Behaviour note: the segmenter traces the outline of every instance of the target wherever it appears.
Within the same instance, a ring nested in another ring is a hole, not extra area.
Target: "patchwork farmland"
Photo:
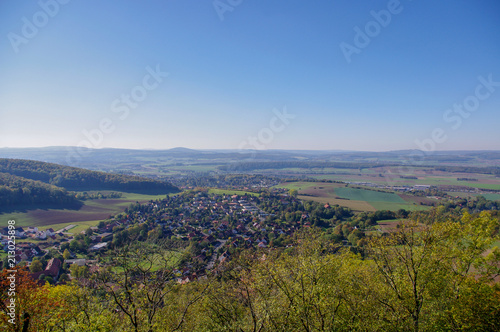
[[[56,230],[60,229],[70,224],[76,224],[85,228],[96,224],[112,215],[123,212],[131,203],[139,202],[143,203],[148,201],[165,197],[165,195],[147,195],[122,192],[122,198],[116,199],[104,199],[86,200],[81,208],[75,209],[38,209],[5,213],[0,213],[0,217],[4,220],[16,220],[16,225],[23,227],[34,226],[42,229],[53,228]]]
[[[298,197],[302,199],[315,201],[323,203],[336,204],[350,208],[356,211],[396,210],[402,209],[411,210],[420,210],[427,209],[430,207],[422,204],[432,204],[437,201],[429,199],[391,192],[374,190],[363,188],[354,188],[342,183],[304,182],[293,182],[280,185],[277,187],[289,189],[294,189],[298,191]]]

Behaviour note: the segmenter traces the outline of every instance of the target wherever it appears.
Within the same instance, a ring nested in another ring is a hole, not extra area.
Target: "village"
[[[192,259],[183,269],[179,282],[184,282],[194,275],[203,275],[227,261],[234,252],[240,248],[264,248],[283,245],[286,238],[302,227],[310,227],[307,213],[300,211],[300,218],[294,218],[293,222],[288,223],[276,218],[286,207],[290,211],[302,206],[302,202],[282,189],[276,189],[264,196],[248,193],[242,195],[218,194],[210,194],[205,191],[189,191],[178,195],[168,196],[164,199],[143,204],[133,204],[123,213],[77,234],[71,233],[71,225],[56,231],[52,228],[40,230],[36,227],[23,228],[18,226],[15,230],[16,244],[15,256],[16,264],[31,266],[34,260],[38,260],[42,257],[49,257],[42,270],[30,273],[34,279],[50,277],[50,281],[57,282],[62,274],[68,275],[62,279],[67,280],[72,278],[70,266],[74,264],[92,269],[92,264],[98,264],[95,259],[96,255],[121,246],[130,237],[139,234],[138,240],[164,239],[181,241],[187,244],[193,244]],[[2,247],[7,251],[8,240],[6,228],[0,230],[2,237]]]

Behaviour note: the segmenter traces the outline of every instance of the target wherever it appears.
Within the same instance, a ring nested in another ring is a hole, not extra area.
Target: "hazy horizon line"
[[[147,151],[166,151],[178,149],[183,149],[197,151],[260,151],[264,152],[269,151],[306,151],[329,152],[360,152],[383,153],[389,152],[412,151],[419,151],[427,154],[431,154],[435,152],[500,152],[500,149],[454,149],[425,151],[423,150],[407,148],[409,149],[383,150],[369,150],[331,149],[314,149],[292,148],[257,149],[246,149],[224,148],[194,148],[182,146],[178,146],[170,148],[142,148],[110,147],[91,148],[68,145],[51,145],[47,146],[28,146],[18,147],[6,146],[0,147],[0,149],[44,149],[57,148],[95,150],[104,150],[108,149],[113,150],[124,150]]]

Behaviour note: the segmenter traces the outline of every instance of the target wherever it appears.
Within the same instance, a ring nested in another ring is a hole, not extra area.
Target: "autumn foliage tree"
[[[57,319],[60,309],[65,306],[64,298],[55,298],[50,296],[51,286],[47,285],[42,286],[36,281],[31,278],[27,269],[20,267],[16,267],[11,270],[4,270],[0,272],[1,299],[0,304],[0,326],[3,331],[43,331]],[[14,306],[9,307],[10,303],[14,303]]]
[[[228,263],[220,265],[214,274],[200,280],[194,278],[187,284],[177,283],[176,260],[169,248],[133,241],[115,250],[99,270],[87,271],[66,285],[41,285],[29,278],[27,269],[17,269],[15,285],[15,324],[8,323],[10,274],[6,269],[0,274],[1,294],[0,329],[9,331],[120,331],[410,331],[500,331],[500,251],[494,245],[498,239],[499,220],[486,212],[473,215],[463,212],[460,218],[422,219],[401,223],[394,232],[367,236],[365,247],[355,252],[349,247],[336,244],[317,229],[307,229],[296,233],[289,248],[274,249],[270,248],[235,253]],[[78,271],[73,268],[72,275],[76,276]]]

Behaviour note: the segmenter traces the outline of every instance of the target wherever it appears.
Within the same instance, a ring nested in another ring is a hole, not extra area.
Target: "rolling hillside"
[[[0,207],[10,207],[20,205],[26,206],[47,205],[62,205],[79,204],[74,194],[68,191],[101,190],[114,190],[135,193],[147,193],[164,194],[178,191],[178,188],[169,183],[141,177],[106,173],[36,161],[15,159],[0,159]]]
[[[77,204],[77,199],[63,188],[38,181],[33,180],[6,173],[0,173],[0,207],[6,207],[20,205],[28,205],[51,204],[60,205]]]
[[[14,159],[6,159],[2,158],[0,161],[0,172],[10,174],[32,180],[39,181],[69,190],[81,191],[82,190],[114,190],[130,192],[152,192],[154,191],[163,193],[176,192],[178,188],[166,182],[135,176],[107,173],[60,165],[56,164],[30,160]]]

